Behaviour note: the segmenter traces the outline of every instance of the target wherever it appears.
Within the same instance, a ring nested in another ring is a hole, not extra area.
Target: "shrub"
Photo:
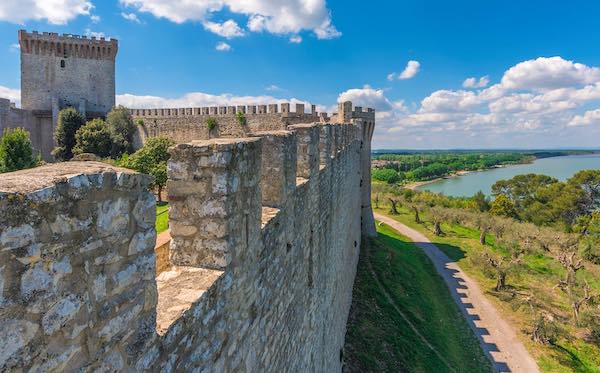
[[[600,265],[600,244],[599,239],[590,237],[585,237],[581,239],[579,253],[581,257],[595,264]]]
[[[75,133],[76,143],[72,151],[74,155],[85,153],[92,153],[100,157],[105,158],[110,156],[114,146],[113,133],[107,124],[101,119],[94,119],[83,126]]]
[[[215,129],[217,125],[217,122],[215,118],[213,117],[208,117],[206,121],[206,125],[209,131],[211,131]]]
[[[116,158],[125,153],[129,153],[133,152],[133,140],[136,130],[135,124],[134,124],[128,109],[122,106],[115,107],[107,115],[106,122],[112,134],[113,143],[111,153]]]
[[[532,340],[537,343],[543,345],[554,344],[562,334],[562,331],[557,322],[553,317],[542,315],[538,315],[533,322],[531,334]]]
[[[151,175],[155,178],[154,185],[158,190],[158,202],[162,201],[161,196],[162,188],[166,185],[167,179],[167,168],[166,164],[171,155],[168,152],[168,148],[176,143],[168,138],[161,137],[149,138],[144,146],[130,156],[126,155],[118,162],[120,166],[132,169],[142,173]]]
[[[491,206],[488,199],[482,191],[478,191],[472,198],[473,201],[477,207],[477,208],[480,212],[484,212],[489,210]]]
[[[238,123],[242,126],[243,126],[247,124],[247,120],[245,115],[243,112],[239,111],[236,113],[236,117],[238,121]]]
[[[73,156],[72,149],[75,145],[75,135],[78,129],[85,124],[85,119],[75,108],[70,107],[61,110],[58,115],[58,122],[54,134],[54,138],[57,145],[52,152],[55,158],[60,161],[65,161],[71,159]]]
[[[21,128],[11,129],[6,128],[4,131],[0,140],[0,172],[10,172],[33,167],[39,163],[39,157],[35,158],[33,155],[32,147],[29,135],[29,132]]]
[[[508,197],[503,194],[499,194],[492,203],[489,212],[494,215],[502,216],[506,217],[517,218],[517,212],[514,204]]]

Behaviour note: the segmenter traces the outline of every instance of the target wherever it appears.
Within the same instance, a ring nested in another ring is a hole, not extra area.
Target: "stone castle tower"
[[[0,98],[0,133],[6,128],[24,128],[29,132],[34,150],[40,154],[45,161],[54,161],[51,152],[54,147],[53,133],[57,123],[59,111],[66,107],[73,107],[89,119],[105,116],[115,106],[115,59],[118,49],[118,42],[114,39],[107,40],[67,34],[28,32],[20,30],[18,34],[21,54],[21,108],[16,108],[15,104],[4,98]]]
[[[21,102],[23,110],[52,111],[69,106],[77,108],[81,113],[91,117],[102,116],[109,112],[115,104],[115,59],[119,43],[114,39],[106,40],[66,34],[28,32],[19,30],[19,39],[21,54]]]

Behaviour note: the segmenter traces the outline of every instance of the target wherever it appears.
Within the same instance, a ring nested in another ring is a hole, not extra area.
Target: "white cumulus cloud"
[[[244,36],[244,32],[235,21],[230,19],[222,23],[207,21],[203,22],[204,28],[220,36],[230,39],[238,37]]]
[[[292,43],[298,44],[302,42],[303,40],[301,36],[299,35],[294,35],[290,37],[289,41]]]
[[[0,21],[5,21],[13,23],[22,24],[29,20],[39,21],[44,20],[51,24],[65,24],[77,17],[82,15],[89,16],[93,6],[92,1],[82,0],[2,0],[0,3]],[[91,18],[94,23],[96,18]]]
[[[567,60],[560,57],[539,57],[539,58],[522,62],[510,68],[504,75],[501,82],[503,88],[510,89],[526,89],[540,91],[586,85],[600,81],[600,68],[594,67],[589,67],[583,64]]]
[[[478,79],[474,77],[467,78],[463,83],[463,87],[466,88],[482,88],[486,87],[489,83],[490,79],[489,80],[489,76],[483,76]]]
[[[88,29],[85,29],[84,35],[88,37],[103,38],[103,37],[105,38],[106,36],[104,32],[100,32],[91,30],[92,29],[86,28]]]
[[[225,9],[231,13],[247,16],[247,28],[252,32],[267,32],[279,35],[296,35],[302,31],[310,30],[320,39],[329,39],[338,37],[342,34],[332,24],[330,12],[324,0],[194,0],[118,0],[122,5],[135,8],[139,11],[148,13],[160,18],[165,18],[176,23],[182,23],[188,21],[198,21],[204,23],[211,20],[212,15]]]
[[[589,125],[593,123],[600,123],[600,108],[595,110],[587,111],[582,115],[575,115],[572,119],[568,124],[568,126],[582,126]]]
[[[2,86],[0,84],[0,98],[3,98],[8,99],[12,102],[16,104],[16,106],[20,106],[20,90],[18,89],[12,89],[8,87]]]
[[[414,60],[410,60],[407,64],[404,70],[399,74],[398,79],[403,80],[410,79],[417,75],[420,70],[420,62]]]
[[[463,89],[441,89],[432,92],[419,102],[400,105],[386,97],[385,92],[375,95],[373,91],[351,90],[345,92],[345,96],[355,99],[370,98],[370,104],[391,102],[392,106],[379,104],[376,131],[374,137],[374,147],[439,148],[464,147],[478,148],[487,147],[543,147],[584,146],[597,147],[600,132],[600,117],[600,109],[585,111],[591,104],[600,107],[600,68],[556,57],[542,57],[524,61],[507,68],[500,81],[491,85],[488,77],[466,79]],[[414,141],[419,138],[424,139],[421,144]]]
[[[220,42],[216,44],[215,48],[217,51],[226,52],[231,51],[232,49],[232,47],[228,44],[224,42]]]
[[[392,109],[393,105],[385,96],[383,90],[371,88],[370,86],[364,86],[363,88],[357,89],[350,89],[343,92],[338,96],[338,103],[350,101],[355,105],[366,107],[370,107],[380,111],[388,111]]]
[[[269,95],[257,96],[240,96],[228,93],[224,94],[216,95],[203,92],[191,92],[175,98],[167,98],[158,96],[146,95],[123,94],[117,95],[116,100],[117,104],[132,108],[170,108],[193,107],[219,106],[226,105],[230,106],[241,105],[275,104],[288,103],[294,104],[299,103],[305,104],[305,108],[310,107],[310,102],[293,98],[287,99],[277,98]],[[323,108],[319,106],[319,111]]]
[[[136,13],[130,12],[131,13],[121,12],[121,16],[125,19],[132,22],[137,23],[141,23],[140,19],[139,18]]]

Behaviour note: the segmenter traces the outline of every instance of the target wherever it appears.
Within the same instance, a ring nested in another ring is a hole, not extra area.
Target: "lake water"
[[[427,190],[436,193],[441,193],[450,196],[471,196],[480,190],[487,195],[491,195],[491,187],[497,181],[503,179],[509,179],[520,174],[527,174],[531,173],[548,175],[564,181],[573,175],[578,171],[586,169],[600,169],[600,154],[594,154],[592,155],[583,155],[556,157],[539,159],[530,164],[516,165],[476,172],[472,172],[462,176],[445,179],[429,184],[418,187],[417,190]]]

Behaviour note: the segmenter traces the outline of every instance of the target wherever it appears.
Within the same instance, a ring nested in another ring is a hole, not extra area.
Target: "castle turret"
[[[65,34],[61,35],[47,32],[39,33],[35,31],[29,33],[24,30],[19,30],[19,38],[21,57],[21,103],[23,109],[30,110],[51,112],[53,108],[53,99],[61,107],[71,106],[83,111],[89,116],[105,115],[115,104],[115,59],[118,48],[117,40]]]

